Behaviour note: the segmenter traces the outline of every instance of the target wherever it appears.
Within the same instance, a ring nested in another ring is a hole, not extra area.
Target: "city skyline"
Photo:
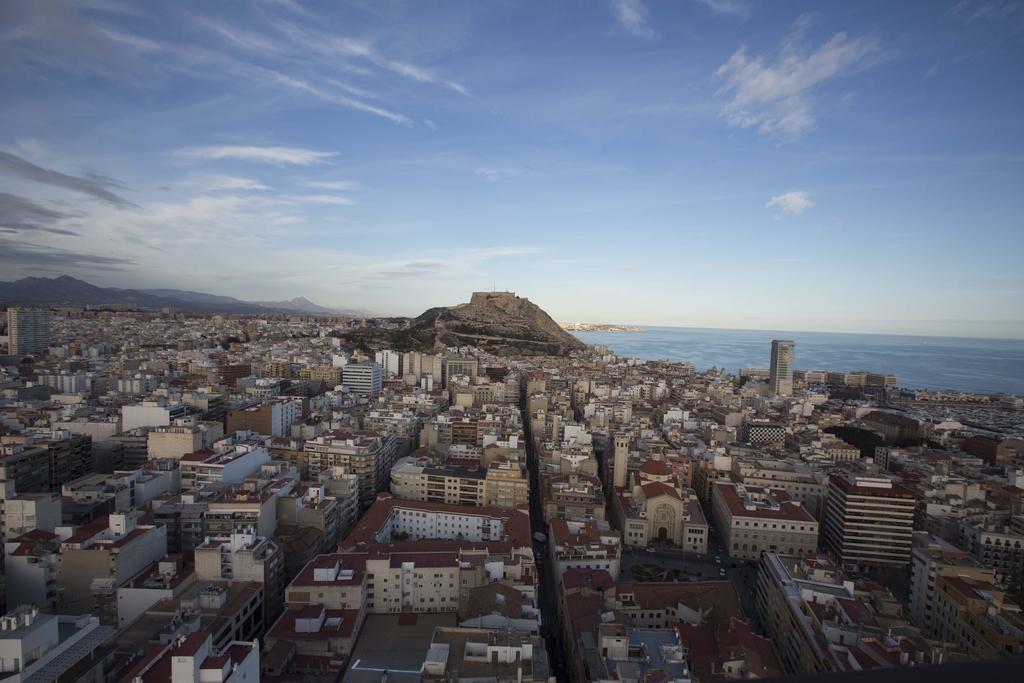
[[[7,3],[0,10],[6,106],[0,116],[0,280],[69,274],[102,286],[190,289],[260,301],[305,296],[323,305],[410,316],[493,287],[527,296],[562,321],[751,329],[1024,338],[1023,283],[1016,261],[1024,242],[1019,226],[1024,145],[1018,117],[1024,94],[1012,88],[1024,38],[1024,11],[1010,2],[963,2],[833,5],[712,0],[672,3],[631,1],[502,6],[353,3],[328,6],[281,0],[240,7],[200,5],[149,7],[85,0],[66,3]]]

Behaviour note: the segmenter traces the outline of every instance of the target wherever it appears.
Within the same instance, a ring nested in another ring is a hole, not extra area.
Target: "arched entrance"
[[[665,526],[661,526],[658,530],[658,538],[659,542],[666,542],[668,538],[668,530]]]

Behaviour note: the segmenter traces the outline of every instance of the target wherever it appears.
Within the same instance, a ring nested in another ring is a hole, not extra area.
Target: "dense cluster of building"
[[[3,568],[0,675],[14,680],[229,681],[709,681],[906,666],[1024,654],[1024,420],[1018,398],[907,392],[888,374],[797,370],[794,342],[772,341],[768,367],[697,372],[691,364],[621,358],[598,346],[566,357],[496,357],[467,346],[428,353],[387,350],[365,353],[345,339],[353,320],[309,317],[233,317],[66,307],[8,310],[6,355],[0,355],[0,536]]]

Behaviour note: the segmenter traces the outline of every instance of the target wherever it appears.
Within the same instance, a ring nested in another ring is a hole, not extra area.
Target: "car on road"
[[[721,558],[718,556],[717,555],[714,559],[715,563],[717,564],[721,564],[722,562]]]
[[[645,547],[644,550],[649,553],[653,553],[657,551],[652,547]]]
[[[725,577],[726,575],[726,570],[723,568],[719,570],[719,576],[721,577]]]

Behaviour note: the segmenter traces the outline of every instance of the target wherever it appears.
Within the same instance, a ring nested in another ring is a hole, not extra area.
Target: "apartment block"
[[[392,494],[399,498],[457,505],[480,506],[484,504],[486,472],[479,467],[435,466],[429,461],[407,457],[398,461],[392,469],[390,488]]]
[[[355,394],[366,396],[376,396],[382,390],[382,370],[381,365],[375,362],[365,362],[361,363],[350,363],[342,366],[342,384]]]
[[[968,553],[939,538],[924,532],[914,531],[913,536],[913,547],[911,563],[910,598],[909,596],[910,617],[914,624],[930,637],[937,637],[939,628],[932,617],[936,601],[935,593],[937,580],[944,576],[959,576],[990,583],[995,582],[995,573],[992,568],[986,567]]]
[[[792,500],[784,491],[729,482],[719,481],[714,484],[712,500],[713,515],[727,553],[733,558],[745,560],[758,560],[763,552],[777,552],[793,555],[813,554],[817,551],[819,526],[817,521],[802,505]]]
[[[361,507],[365,508],[372,504],[374,497],[388,485],[391,470],[397,460],[397,442],[395,437],[364,433],[330,432],[305,443],[304,450],[307,454],[307,466],[309,479],[317,479],[323,471],[336,466],[342,467],[359,478]]]
[[[947,575],[939,577],[936,582],[933,628],[940,638],[955,645],[973,659],[992,659],[1024,655],[1024,620],[1020,607],[1011,601],[1002,590],[988,582],[967,577]]]
[[[12,307],[7,309],[7,326],[9,354],[17,356],[45,351],[50,345],[50,314],[49,310]]]
[[[74,530],[65,538],[63,529],[57,531],[63,539],[57,560],[56,579],[61,597],[58,609],[63,613],[76,613],[94,608],[97,591],[113,588],[139,573],[142,569],[166,555],[167,539],[166,529],[162,526],[138,525],[134,514],[113,514]],[[113,586],[105,585],[109,581]]]
[[[226,445],[215,450],[203,450],[183,456],[180,460],[181,488],[186,491],[191,491],[203,486],[215,484],[240,484],[263,465],[270,462],[270,455],[266,448],[250,443],[239,443],[232,445]]]
[[[73,675],[76,680],[103,680],[106,662],[104,657],[93,657],[94,653],[108,642],[114,630],[101,624],[97,617],[85,614],[63,616],[43,613],[36,606],[22,606],[0,617],[0,678],[17,682],[65,680],[65,676]]]
[[[272,541],[256,535],[253,527],[235,532],[229,536],[210,537],[194,550],[195,572],[198,580],[217,581],[249,581],[263,584],[265,601],[264,614],[268,627],[280,613],[283,606],[285,582],[284,554],[280,546]]]
[[[850,473],[831,474],[826,503],[823,543],[840,559],[844,566],[863,566],[907,568],[911,560],[914,511],[916,504],[914,492],[888,478],[861,476]]]
[[[622,546],[620,535],[604,522],[555,519],[550,521],[548,540],[551,569],[559,580],[570,569],[598,569],[607,571],[614,580],[618,578],[621,564]]]
[[[294,397],[276,397],[241,409],[228,411],[225,424],[225,431],[229,433],[240,431],[249,431],[266,436],[283,437],[290,435],[291,426],[302,419],[303,411],[302,399]]]
[[[499,457],[491,461],[487,467],[487,472],[484,483],[484,505],[492,507],[513,508],[519,508],[529,505],[529,481],[523,461],[515,458]]]
[[[121,678],[122,682],[151,681],[162,683],[238,683],[258,681],[260,676],[260,650],[258,642],[238,641],[229,643],[222,649],[213,648],[213,636],[209,632],[201,630],[171,641],[150,650],[137,661]]]

